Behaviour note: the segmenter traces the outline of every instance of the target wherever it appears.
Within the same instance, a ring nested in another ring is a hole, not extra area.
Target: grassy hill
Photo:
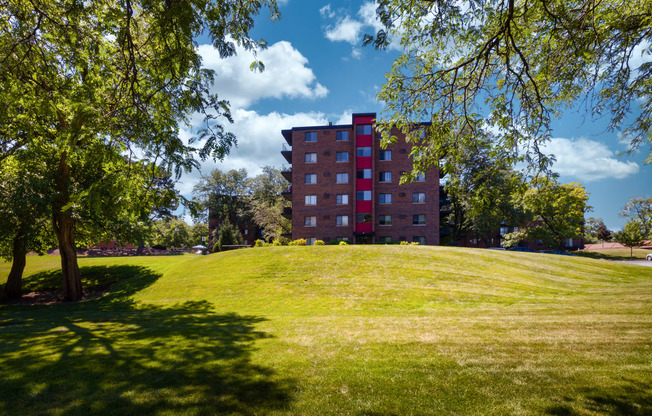
[[[646,414],[652,413],[652,268],[581,258],[513,252],[416,246],[326,246],[318,247],[269,247],[200,256],[80,258],[86,286],[114,283],[104,296],[77,304],[0,306],[0,414],[16,415],[31,414],[74,415],[98,414],[391,415],[458,414],[462,415],[547,414],[557,415]],[[57,286],[57,257],[29,257],[26,288],[39,289]],[[0,280],[6,276],[10,265],[0,262]]]

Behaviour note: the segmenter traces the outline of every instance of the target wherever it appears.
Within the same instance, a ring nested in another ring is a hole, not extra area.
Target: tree
[[[187,248],[194,245],[191,235],[191,229],[183,220],[176,218],[167,218],[154,223],[154,237],[152,241],[152,245],[168,248]]]
[[[251,39],[248,32],[253,26],[253,18],[263,6],[269,6],[273,19],[279,16],[275,0],[228,0],[217,2],[201,0],[153,2],[142,0],[129,0],[122,2],[75,2],[6,0],[0,9],[0,161],[40,140],[51,145],[52,162],[48,168],[57,173],[53,187],[52,216],[61,254],[64,300],[78,300],[83,295],[75,251],[77,233],[78,203],[90,195],[101,196],[103,183],[85,181],[74,173],[85,169],[90,162],[99,171],[112,168],[117,155],[128,155],[128,164],[137,160],[164,167],[178,176],[182,171],[198,167],[196,157],[222,159],[236,139],[224,130],[219,120],[231,121],[228,104],[209,91],[214,73],[202,67],[194,39],[201,34],[207,34],[222,57],[234,55],[236,43],[253,52],[266,44]],[[188,122],[192,113],[203,114],[206,122],[186,146],[178,136],[180,123]],[[262,63],[255,61],[251,68],[263,70]],[[192,146],[199,141],[204,143],[199,149]]]
[[[612,233],[612,231],[608,229],[601,218],[597,218],[589,217],[586,221],[584,227],[584,237],[586,242],[590,242],[594,243],[608,241]]]
[[[638,247],[644,244],[645,240],[643,235],[641,232],[641,225],[635,220],[629,220],[625,225],[622,230],[616,233],[615,237],[616,241],[630,248],[630,258],[633,257],[633,248]]]
[[[490,130],[499,132],[491,139],[514,158],[525,157],[535,168],[546,168],[551,161],[541,152],[541,146],[551,135],[551,121],[570,105],[582,104],[597,117],[609,113],[611,130],[621,129],[633,107],[639,114],[633,123],[625,126],[624,132],[630,140],[630,150],[650,146],[647,162],[652,161],[652,62],[646,62],[637,67],[635,63],[652,43],[652,3],[647,0],[620,1],[474,0],[457,2],[441,0],[378,0],[377,15],[383,27],[374,35],[366,35],[363,44],[373,43],[377,48],[385,48],[392,42],[400,42],[402,50],[377,97],[386,104],[386,110],[377,124],[383,133],[385,143],[391,141],[390,127],[397,127],[407,134],[407,141],[417,143],[420,139],[416,123],[426,120],[431,121],[426,147],[421,148],[425,157],[415,161],[415,168],[424,171],[444,155],[449,158],[459,151],[470,148]]]
[[[291,205],[282,195],[287,186],[287,182],[282,176],[280,170],[269,166],[263,166],[261,174],[252,179],[251,184],[251,188],[250,207],[254,221],[263,231],[265,240],[269,241],[281,239],[283,234],[291,233],[291,221],[283,216],[283,211]]]
[[[32,157],[24,158],[24,153],[19,153],[8,157],[0,167],[0,257],[13,262],[5,285],[0,287],[0,301],[15,299],[22,297],[22,277],[26,262],[26,255],[29,250],[42,253],[55,244],[49,219],[49,209],[47,195],[52,179],[48,172],[43,169],[44,165],[41,159]]]
[[[207,244],[207,240],[209,235],[209,228],[207,224],[203,223],[197,223],[190,227],[190,240],[189,245],[190,247],[196,245],[202,245]]]
[[[449,200],[444,208],[449,208],[452,212],[447,216],[446,221],[452,232],[453,242],[466,237],[468,233],[473,233],[477,237],[483,237],[494,234],[504,221],[512,225],[520,225],[524,219],[524,214],[521,208],[513,203],[513,198],[524,191],[525,182],[521,174],[513,170],[509,161],[503,154],[493,151],[490,142],[478,142],[473,151],[464,153],[447,164],[445,184],[445,190]]]
[[[225,245],[234,245],[243,243],[243,238],[240,232],[226,219],[215,232],[214,241],[217,241],[216,245],[221,252]]]
[[[652,239],[652,198],[644,198],[635,196],[628,201],[620,215],[625,217],[629,217],[631,220],[636,222],[641,228],[642,237]]]
[[[542,240],[547,246],[563,249],[565,241],[570,238],[581,238],[584,221],[584,214],[591,208],[587,205],[588,193],[579,183],[560,184],[550,178],[535,178],[530,184],[529,189],[516,201],[531,217],[530,224],[521,228],[516,232],[508,234],[505,238],[505,244],[509,245],[516,241],[525,240]]]
[[[239,219],[248,209],[244,200],[251,192],[250,183],[246,169],[243,168],[238,170],[231,170],[227,172],[223,172],[218,169],[213,170],[209,176],[204,177],[193,187],[193,208],[192,215],[198,220],[202,222],[207,222],[209,216],[217,218],[228,218],[231,223],[237,225]]]

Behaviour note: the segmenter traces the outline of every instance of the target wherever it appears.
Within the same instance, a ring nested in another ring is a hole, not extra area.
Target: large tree
[[[264,233],[264,237],[266,241],[280,240],[283,234],[287,234],[291,233],[291,221],[283,216],[284,209],[290,207],[291,203],[282,196],[282,192],[287,188],[287,182],[283,177],[280,170],[270,166],[262,166],[262,173],[255,177],[251,181],[251,185],[250,208],[255,222]]]
[[[588,193],[580,184],[574,182],[561,184],[552,179],[546,178],[536,178],[531,181],[528,189],[514,202],[530,215],[530,223],[515,232],[506,235],[504,244],[508,246],[523,240],[542,240],[546,246],[563,249],[567,240],[573,238],[581,238],[583,234],[584,214],[592,208],[587,205]]]
[[[652,239],[652,198],[645,198],[634,196],[628,201],[620,215],[629,218],[640,226],[643,238]]]
[[[95,182],[82,187],[83,178],[75,175],[91,163],[98,169],[111,170],[116,154],[128,155],[129,161],[140,160],[165,168],[177,174],[197,166],[196,156],[222,158],[236,138],[223,130],[219,119],[231,121],[228,104],[210,91],[214,73],[202,67],[194,39],[204,33],[223,57],[234,55],[236,43],[254,51],[265,44],[249,38],[254,17],[264,5],[269,7],[273,18],[278,16],[275,0],[227,0],[217,2],[202,0],[152,2],[147,0],[102,1],[84,2],[73,0],[4,0],[0,12],[0,161],[40,140],[48,141],[54,159],[50,169],[57,174],[53,189],[52,215],[61,255],[65,300],[78,300],[83,295],[75,251],[78,202],[99,190]],[[202,113],[206,121],[187,146],[178,136],[180,123],[188,122],[192,113]],[[199,139],[203,144],[198,148],[192,147]],[[253,66],[262,69],[262,64],[256,62]]]
[[[379,126],[385,133],[394,125],[407,133],[409,141],[419,142],[419,133],[414,124],[425,120],[432,121],[428,138],[429,146],[422,149],[429,156],[416,161],[418,170],[424,170],[444,154],[448,158],[460,149],[468,149],[488,129],[500,132],[492,140],[515,157],[525,156],[537,168],[546,168],[551,161],[541,152],[541,146],[551,135],[551,121],[570,105],[583,105],[595,116],[609,116],[611,130],[621,130],[631,141],[631,150],[648,147],[648,162],[652,162],[652,62],[640,63],[643,52],[648,53],[643,61],[648,60],[652,38],[652,3],[648,0],[476,0],[460,1],[438,0],[378,0],[377,14],[383,26],[374,36],[367,35],[364,41],[383,48],[394,42],[403,48],[377,97],[388,107]],[[638,115],[633,122],[627,124],[630,112]]]
[[[201,222],[207,222],[210,216],[229,220],[232,224],[237,225],[242,217],[249,213],[249,208],[246,200],[251,192],[251,180],[248,176],[246,169],[242,168],[238,170],[233,169],[227,172],[224,172],[218,169],[213,170],[210,174],[202,178],[193,188],[193,208],[192,212],[194,217]]]

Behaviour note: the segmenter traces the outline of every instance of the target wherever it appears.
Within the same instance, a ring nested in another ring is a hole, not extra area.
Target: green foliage
[[[153,237],[151,241],[151,245],[161,246],[167,248],[187,248],[196,245],[194,239],[191,234],[191,228],[183,220],[176,218],[168,218],[163,220],[158,221],[154,223]]]
[[[304,239],[298,239],[292,241],[287,245],[292,246],[305,246],[307,243],[308,242]]]
[[[599,242],[603,242],[608,241],[611,237],[612,231],[608,229],[601,218],[597,218],[589,217],[586,221],[584,227],[584,235],[585,243],[594,244]]]
[[[213,252],[216,253],[221,251],[220,249],[220,245],[217,243],[215,243],[213,247]]]
[[[274,240],[272,243],[273,246],[281,246],[284,245],[280,242],[282,241],[276,240]]]
[[[513,245],[517,242],[525,239],[532,240],[542,240],[546,246],[562,249],[567,238],[582,238],[582,228],[584,221],[584,213],[591,208],[587,205],[588,193],[579,183],[560,184],[549,178],[537,178],[531,182],[528,190],[515,201],[531,218],[531,222],[514,233],[503,236],[506,246]]]
[[[255,240],[254,248],[255,247],[263,247],[264,245],[264,241],[260,239],[259,239]]]
[[[640,231],[644,238],[652,239],[652,198],[644,198],[636,196],[628,201],[620,215],[629,218],[639,224],[641,228]]]
[[[645,243],[645,238],[641,230],[642,228],[641,224],[637,221],[631,218],[625,225],[622,230],[615,234],[615,240],[625,246],[630,248],[630,258],[632,255],[632,251],[633,247],[639,247]]]
[[[314,244],[315,245],[325,245],[324,241],[322,240],[316,240]]]
[[[343,241],[340,241],[338,245],[342,246],[349,245],[349,243],[345,240],[341,240]]]
[[[221,251],[225,250],[224,245],[238,245],[243,243],[243,238],[240,232],[227,220],[223,221],[218,230],[218,234],[217,243]]]
[[[391,126],[408,134],[408,142],[420,143],[419,132],[414,126],[421,121],[431,121],[427,142],[414,153],[415,169],[422,171],[437,163],[439,157],[455,157],[458,152],[471,151],[487,137],[513,159],[524,157],[536,168],[547,168],[551,162],[541,150],[541,145],[550,138],[551,122],[568,107],[581,102],[596,116],[610,115],[610,129],[624,131],[630,141],[630,151],[650,146],[647,162],[652,162],[652,63],[646,62],[637,67],[641,53],[649,53],[652,25],[649,0],[557,1],[476,0],[465,2],[453,2],[422,0],[378,0],[377,13],[383,27],[373,36],[365,35],[364,44],[373,43],[379,48],[400,43],[402,53],[395,61],[377,98],[387,105],[384,117],[379,124],[385,143],[391,140]],[[640,104],[640,113],[629,126],[629,112]]]

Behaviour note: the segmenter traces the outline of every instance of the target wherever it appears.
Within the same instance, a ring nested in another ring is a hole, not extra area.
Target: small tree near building
[[[620,232],[616,233],[616,241],[625,246],[630,248],[630,258],[634,257],[633,256],[633,247],[639,247],[644,244],[645,241],[644,236],[641,230],[641,224],[634,220],[628,221]]]

